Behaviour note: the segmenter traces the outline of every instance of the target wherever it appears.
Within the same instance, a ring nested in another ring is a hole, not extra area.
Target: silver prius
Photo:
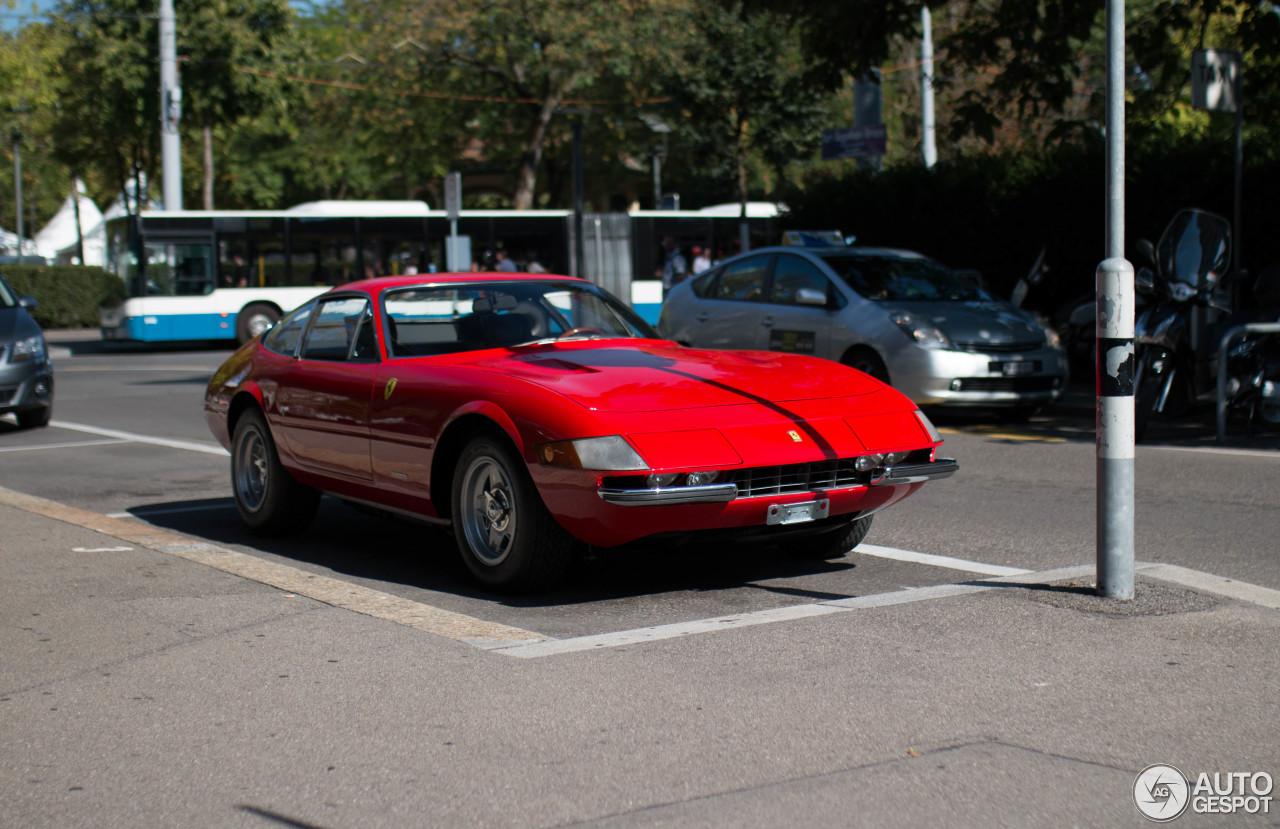
[[[908,251],[857,247],[772,247],[738,255],[674,287],[661,310],[658,328],[662,336],[697,347],[784,351],[815,355],[848,364],[893,385],[921,406],[973,406],[1006,408],[1010,414],[1024,416],[1062,396],[1068,379],[1068,360],[1053,331],[1040,324],[1034,315],[990,295],[972,281],[922,255]]]

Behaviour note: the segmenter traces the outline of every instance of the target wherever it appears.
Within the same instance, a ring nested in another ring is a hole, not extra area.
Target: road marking
[[[1024,569],[969,561],[951,557],[882,547],[863,543],[853,551],[856,553],[907,562],[924,564],[932,566],[996,576],[1009,576],[1020,575],[1032,572]]]
[[[1228,456],[1238,456],[1274,460],[1280,459],[1280,453],[1272,450],[1236,449],[1224,447],[1193,447],[1158,445],[1143,445],[1142,448],[1173,451]]]
[[[155,437],[58,420],[53,420],[50,425],[54,427],[111,437],[116,439],[223,456],[228,456],[229,452],[218,444],[210,442],[187,441]]]
[[[100,547],[94,548],[76,547],[72,548],[73,552],[85,553],[108,552],[120,552],[131,551],[135,548],[127,546],[117,546],[113,547]]]
[[[211,375],[216,372],[217,367],[199,366],[152,366],[148,367],[132,366],[113,366],[89,367],[85,366],[79,367],[59,367],[58,374],[73,372],[101,372],[105,370],[109,370],[114,372],[121,371],[150,372],[204,372]]]
[[[997,431],[991,428],[979,426],[974,426],[962,429],[952,427],[938,428],[940,433],[946,435],[975,435],[984,437],[1009,440],[1028,441],[1047,443],[1064,443],[1069,440],[1064,437],[1039,435],[1032,433],[1028,433]]]
[[[869,545],[867,554],[979,573],[990,578],[794,605],[704,619],[563,639],[476,618],[212,545],[142,524],[95,513],[0,487],[0,503],[84,528],[155,551],[179,557],[326,604],[395,623],[509,657],[528,659],[610,648],[854,611],[969,595],[1012,585],[1045,584],[1094,576],[1095,565],[1082,565],[1039,571],[1030,571]],[[1280,591],[1167,564],[1137,563],[1135,572],[1272,609],[1280,609]],[[111,548],[76,548],[84,552],[124,551]]]
[[[46,449],[77,448],[81,447],[101,445],[112,445],[126,442],[122,439],[116,439],[61,443],[11,447],[0,448],[0,452],[13,452]]]

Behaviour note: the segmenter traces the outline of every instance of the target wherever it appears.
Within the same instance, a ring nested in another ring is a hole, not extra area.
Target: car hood
[[[614,341],[589,341],[559,345],[512,349],[500,356],[480,360],[476,366],[543,386],[596,411],[636,412],[676,410],[757,403],[774,403],[847,397],[872,393],[884,388],[878,381],[835,363],[802,356],[764,352],[698,350],[658,341],[630,342],[623,348]]]
[[[968,302],[900,302],[887,306],[886,310],[905,312],[917,321],[926,322],[941,330],[956,344],[980,345],[1041,344],[1045,342],[1045,332],[1031,313],[1004,303],[984,301]]]

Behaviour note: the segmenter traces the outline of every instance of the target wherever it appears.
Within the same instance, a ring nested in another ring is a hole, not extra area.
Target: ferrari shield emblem
[[[791,430],[787,433],[794,442],[798,443],[802,442],[802,437],[796,430]]]
[[[384,389],[384,400],[389,399],[397,384],[397,379],[393,377],[389,379]]]

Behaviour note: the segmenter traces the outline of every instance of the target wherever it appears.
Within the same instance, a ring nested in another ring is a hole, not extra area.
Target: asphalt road
[[[231,505],[228,462],[201,420],[203,385],[228,350],[143,348],[74,341],[59,345],[54,425],[25,432],[0,419],[0,483],[18,509],[0,504],[0,582],[8,584],[0,668],[0,738],[21,749],[0,763],[0,800],[13,803],[12,825],[559,825],[581,821],[595,825],[1034,825],[1142,823],[1129,794],[1135,773],[1153,761],[1279,775],[1274,594],[1262,590],[1262,607],[1191,594],[1141,575],[1140,597],[1117,624],[1089,594],[1096,514],[1090,390],[1026,424],[1002,424],[982,415],[935,417],[962,472],[879,514],[862,551],[820,565],[732,547],[610,555],[579,563],[556,593],[518,600],[482,593],[468,581],[450,539],[436,528],[364,514],[327,498],[307,534],[267,543],[244,532]],[[1137,452],[1136,551],[1139,562],[1161,562],[1222,578],[1209,585],[1230,594],[1238,581],[1280,591],[1279,448],[1272,438],[1215,446],[1209,417],[1158,425]],[[562,644],[610,651],[540,658]],[[1052,588],[1000,590],[1020,578],[1053,582]]]
[[[312,528],[300,537],[265,542],[242,529],[230,498],[229,459],[208,433],[202,414],[202,395],[210,374],[231,352],[215,347],[179,349],[90,342],[65,342],[55,363],[58,390],[53,426],[22,432],[0,418],[0,486],[108,515],[126,516],[252,555],[375,587],[393,594],[557,636],[578,635],[785,605],[811,597],[846,597],[953,581],[956,574],[948,569],[867,557],[819,563],[791,561],[771,551],[724,546],[698,551],[652,551],[596,558],[576,565],[564,587],[549,595],[516,600],[483,594],[467,580],[449,536],[438,528],[359,512],[326,498]],[[1067,401],[1027,423],[1004,424],[988,413],[934,416],[946,439],[943,454],[959,459],[961,470],[954,478],[928,485],[907,501],[877,515],[866,544],[1031,571],[1095,562],[1096,476],[1091,390],[1077,387]],[[1171,563],[1280,590],[1280,445],[1273,436],[1217,447],[1207,410],[1188,423],[1155,423],[1150,440],[1137,448],[1134,553],[1138,561]]]

